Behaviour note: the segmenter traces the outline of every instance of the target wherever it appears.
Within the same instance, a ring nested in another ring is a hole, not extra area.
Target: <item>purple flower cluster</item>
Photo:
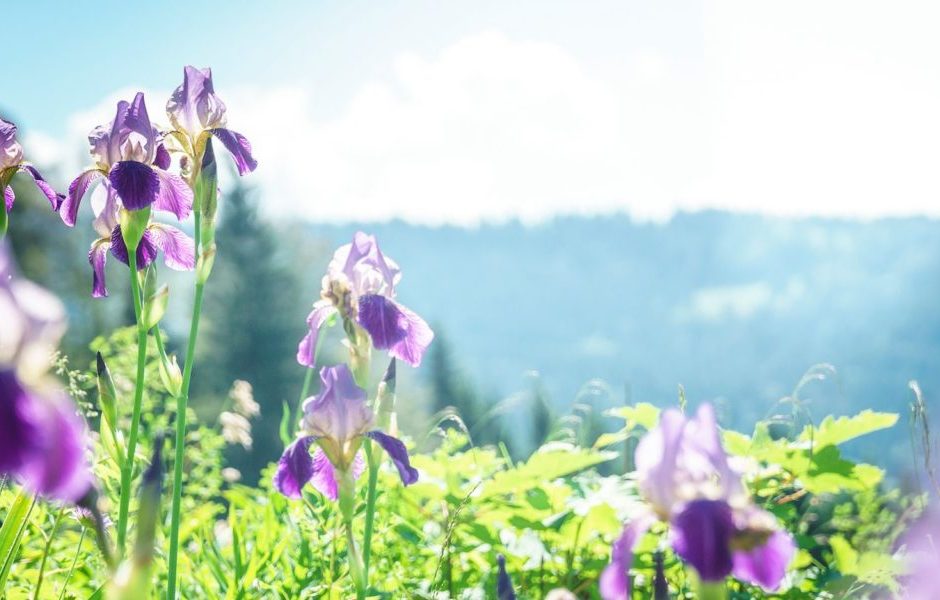
[[[367,333],[375,349],[388,351],[389,355],[415,366],[419,365],[434,336],[433,331],[421,317],[395,300],[396,287],[401,278],[401,272],[396,262],[382,253],[374,236],[357,231],[351,243],[342,246],[336,250],[322,280],[321,299],[316,302],[307,320],[309,330],[298,346],[297,359],[300,364],[311,368],[315,366],[315,355],[320,329],[338,314],[353,331],[363,330]]]
[[[80,205],[93,183],[103,182],[97,203],[93,197],[94,227],[99,236],[91,245],[89,261],[93,269],[93,297],[106,297],[105,268],[108,252],[125,264],[129,263],[128,250],[121,227],[122,211],[156,210],[172,214],[179,221],[187,220],[193,209],[193,166],[200,163],[209,135],[214,135],[231,151],[240,174],[250,172],[258,165],[251,155],[251,146],[243,136],[224,128],[225,106],[214,94],[210,70],[185,67],[183,83],[173,93],[167,105],[167,116],[175,129],[164,134],[154,126],[149,117],[143,94],[139,92],[131,102],[119,101],[114,121],[94,129],[89,135],[90,152],[95,164],[72,181],[64,201],[57,207],[62,220],[69,226],[75,226]],[[149,221],[144,229],[136,250],[137,268],[146,269],[162,251],[166,266],[176,270],[191,270],[196,266],[194,241],[175,226]],[[189,169],[190,181],[171,171],[171,151],[183,154],[181,162]]]
[[[643,438],[636,449],[637,481],[640,492],[647,503],[646,508],[627,523],[621,536],[612,547],[611,562],[601,575],[600,589],[603,600],[622,600],[630,597],[629,573],[632,562],[633,549],[643,535],[659,520],[669,524],[673,549],[679,557],[694,568],[703,582],[718,582],[730,575],[768,590],[777,590],[785,577],[787,568],[795,553],[795,545],[791,536],[782,529],[774,516],[754,505],[743,483],[741,474],[733,469],[724,450],[712,407],[704,404],[691,420],[678,410],[667,410],[661,416],[659,425]]]
[[[417,481],[418,473],[410,464],[406,447],[400,440],[375,428],[373,412],[366,403],[366,392],[356,384],[346,364],[320,369],[321,392],[303,402],[302,435],[286,448],[279,462],[274,479],[275,488],[287,497],[300,498],[302,489],[308,482],[330,499],[337,500],[339,493],[338,474],[351,476],[354,481],[364,471],[364,462],[359,451],[364,440],[369,437],[385,450],[393,461],[404,484],[409,485]],[[311,456],[310,449],[315,443],[317,447]]]
[[[85,425],[69,398],[45,381],[45,373],[49,366],[51,355],[65,329],[65,310],[60,301],[45,290],[17,275],[8,247],[0,243],[0,333],[0,476],[12,476],[31,492],[66,502],[78,502],[92,491],[93,479],[85,453]]]

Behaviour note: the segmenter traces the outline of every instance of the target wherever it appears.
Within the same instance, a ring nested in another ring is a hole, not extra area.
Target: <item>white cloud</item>
[[[532,222],[560,213],[598,213],[625,210],[640,218],[666,219],[679,209],[721,208],[791,215],[819,214],[868,217],[890,214],[940,214],[940,181],[934,174],[940,158],[940,48],[927,27],[903,28],[916,12],[888,17],[876,5],[851,2],[834,11],[814,3],[780,6],[748,2],[707,7],[702,52],[683,64],[679,54],[651,47],[635,51],[614,71],[596,72],[558,44],[511,39],[495,31],[466,36],[434,56],[401,53],[381,80],[366,82],[335,116],[314,116],[318,96],[329,94],[302,79],[279,88],[233,87],[219,91],[229,106],[230,125],[250,138],[261,165],[253,179],[262,187],[264,204],[272,214],[331,221],[403,218],[414,222],[467,224],[517,217]],[[116,96],[99,106],[72,116],[67,144],[83,150],[58,154],[81,167],[87,130],[111,117]],[[149,95],[152,116],[162,115],[164,93]],[[56,156],[48,137],[36,137],[35,144],[48,156]]]

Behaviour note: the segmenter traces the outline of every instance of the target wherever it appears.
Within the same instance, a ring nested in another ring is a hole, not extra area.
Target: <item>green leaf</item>
[[[834,418],[830,415],[826,417],[817,428],[806,427],[799,437],[801,441],[812,443],[814,447],[823,447],[829,445],[838,445],[867,434],[894,426],[899,418],[897,413],[884,413],[865,410],[854,416]]]
[[[607,461],[616,457],[616,453],[584,449],[555,444],[546,446],[535,454],[524,464],[508,470],[497,473],[481,490],[480,497],[485,498],[496,495],[523,492],[530,489],[536,485],[575,473],[587,468]]]
[[[630,430],[639,426],[649,430],[656,426],[659,419],[660,409],[649,403],[638,403],[631,406],[627,406],[611,409],[606,413],[610,416],[622,418],[626,421],[626,429]]]
[[[35,503],[35,497],[21,489],[0,528],[0,589],[4,589],[6,579],[15,560],[30,514]]]

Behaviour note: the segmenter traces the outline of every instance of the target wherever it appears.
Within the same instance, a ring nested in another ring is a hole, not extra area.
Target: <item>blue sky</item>
[[[416,222],[470,224],[516,218],[535,222],[556,214],[625,211],[644,219],[664,219],[683,209],[717,208],[788,215],[823,214],[866,218],[897,214],[940,214],[940,180],[934,176],[940,155],[940,44],[932,27],[940,15],[932,3],[826,2],[757,3],[753,2],[402,2],[224,2],[94,3],[35,2],[5,8],[5,17],[22,25],[8,34],[1,111],[20,124],[27,149],[37,161],[59,164],[63,182],[83,161],[83,137],[92,126],[110,120],[114,101],[140,88],[147,92],[151,115],[158,116],[185,63],[213,67],[217,90],[229,107],[229,126],[250,136],[262,164],[255,178],[270,213],[329,220],[404,218]]]

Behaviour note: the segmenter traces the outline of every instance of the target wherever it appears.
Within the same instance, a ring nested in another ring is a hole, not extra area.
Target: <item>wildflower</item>
[[[647,509],[632,519],[612,548],[611,562],[602,574],[600,582],[601,595],[606,600],[627,598],[629,594],[629,573],[634,545],[658,519],[670,524],[673,548],[678,556],[695,568],[701,580],[707,582],[721,581],[729,575],[771,591],[778,588],[795,551],[793,538],[780,528],[774,516],[752,504],[739,474],[731,467],[722,445],[711,405],[703,405],[693,419],[688,419],[679,411],[671,410],[664,412],[658,425],[641,440],[636,451],[637,481],[640,492],[648,504]]]
[[[219,416],[222,427],[222,431],[223,437],[228,444],[238,444],[247,450],[250,450],[253,442],[251,432],[251,425],[247,418],[240,414],[224,411]]]
[[[25,173],[31,177],[37,187],[49,201],[53,210],[57,210],[64,199],[63,195],[56,193],[35,167],[24,161],[23,149],[16,139],[17,127],[12,123],[0,118],[0,188],[3,192],[5,212],[8,214],[12,209],[15,199],[14,191],[9,184],[16,173],[21,172]]]
[[[120,198],[112,186],[105,186],[101,192],[106,195],[104,201],[95,210],[94,228],[99,237],[91,243],[88,259],[93,271],[93,298],[106,297],[108,293],[105,277],[106,258],[109,253],[125,264],[129,263],[128,251],[119,222],[121,203]],[[136,257],[138,270],[146,269],[157,257],[158,252],[162,251],[164,256],[164,264],[171,269],[181,271],[192,270],[195,266],[195,249],[193,240],[181,230],[166,224],[151,221],[143,231],[143,235],[136,249]]]
[[[314,356],[320,328],[338,314],[348,328],[356,332],[363,330],[368,333],[373,346],[380,350],[388,350],[389,354],[414,366],[418,366],[434,335],[427,323],[418,315],[395,301],[395,287],[402,277],[398,264],[381,252],[374,236],[357,231],[351,243],[342,246],[335,251],[322,282],[321,299],[316,302],[307,320],[309,331],[298,346],[297,361],[304,366],[315,367]]]
[[[7,246],[0,245],[0,337],[0,476],[11,475],[20,481],[31,492],[72,503],[79,501],[92,491],[92,476],[85,455],[85,427],[72,402],[64,393],[49,389],[42,378],[49,364],[49,354],[64,330],[64,308],[56,298],[41,288],[15,276],[12,261]]]
[[[192,209],[193,193],[182,178],[167,171],[170,165],[170,156],[157,129],[151,124],[142,93],[138,93],[132,102],[119,101],[115,118],[109,125],[96,127],[88,136],[95,165],[81,174],[71,183],[66,197],[59,209],[60,216],[67,225],[74,226],[81,201],[92,184],[103,177],[119,198],[122,207],[134,212],[149,207],[173,213],[180,220],[187,218]]]
[[[418,480],[418,472],[411,466],[405,445],[398,439],[374,428],[374,415],[366,403],[366,392],[356,385],[346,364],[320,369],[321,389],[319,394],[306,400],[303,405],[302,435],[286,448],[280,460],[274,479],[275,488],[287,497],[299,498],[304,485],[311,481],[315,488],[332,500],[337,500],[339,493],[337,474],[349,474],[356,480],[365,468],[359,450],[365,437],[371,438],[388,453],[396,467],[403,483],[408,486]],[[318,445],[312,456],[310,446]]]
[[[252,387],[249,382],[242,380],[235,380],[229,394],[229,398],[232,400],[235,411],[239,414],[247,418],[255,417],[260,415],[260,405],[254,400]]]
[[[169,135],[178,141],[189,155],[196,158],[202,155],[210,135],[219,140],[232,155],[241,176],[255,170],[257,162],[252,156],[251,145],[243,135],[226,128],[226,105],[215,95],[210,68],[200,69],[190,66],[185,66],[183,83],[174,90],[167,105],[167,114],[174,129]]]

